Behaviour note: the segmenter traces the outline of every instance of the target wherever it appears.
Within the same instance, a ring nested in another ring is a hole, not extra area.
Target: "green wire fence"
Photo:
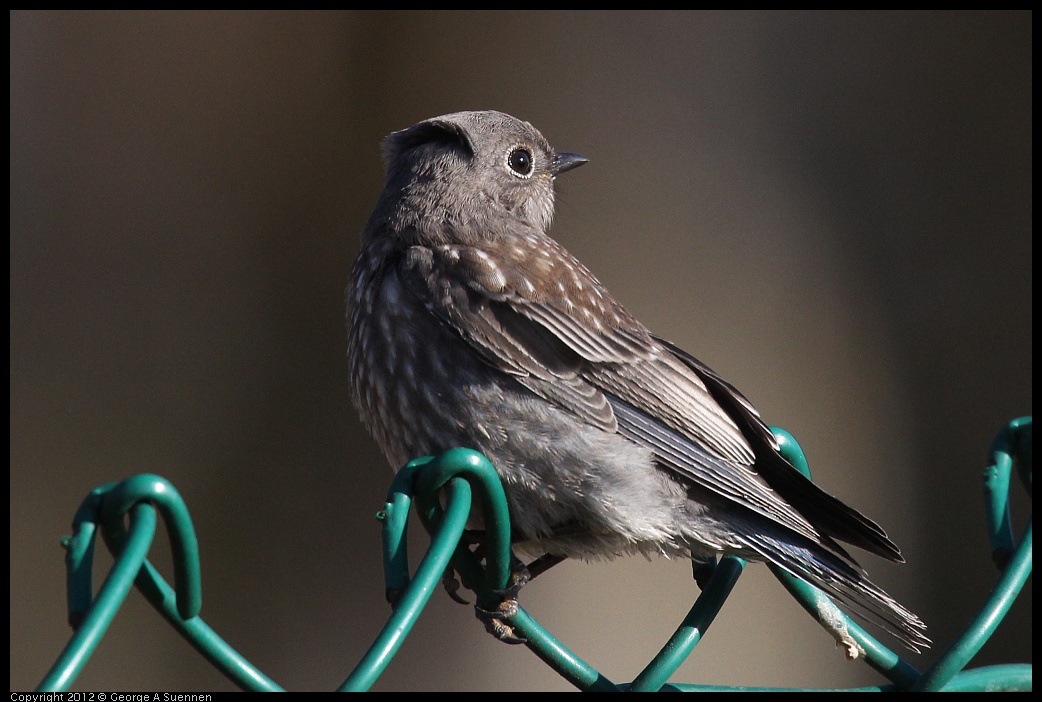
[[[74,634],[38,688],[42,691],[66,691],[84,667],[134,584],[163,617],[194,647],[239,688],[255,691],[279,691],[280,687],[236,652],[200,619],[201,585],[198,545],[187,508],[175,488],[162,477],[146,474],[98,487],[89,494],[75,514],[73,535],[65,538],[69,618]],[[503,486],[490,463],[478,452],[458,448],[437,456],[415,459],[397,473],[378,518],[382,522],[385,582],[393,613],[365,655],[338,690],[367,691],[387,668],[450,565],[466,587],[477,593],[479,606],[495,606],[511,575],[510,524]],[[990,666],[966,670],[967,665],[994,632],[1032,572],[1032,528],[1030,515],[1019,541],[1013,536],[1009,503],[1010,478],[1015,470],[1031,498],[1031,417],[1010,421],[992,444],[984,474],[986,522],[994,561],[1001,572],[993,591],[963,632],[926,671],[920,672],[857,625],[816,588],[777,568],[771,570],[796,600],[836,638],[890,682],[855,691],[964,691],[1031,690],[1032,666],[1028,664]],[[679,691],[784,690],[780,688],[733,687],[675,683],[668,680],[696,646],[735,585],[746,563],[727,555],[714,565],[701,593],[675,633],[641,673],[630,683],[616,684],[565,647],[521,608],[507,622],[541,660],[582,691]],[[157,512],[168,528],[174,559],[173,589],[146,560],[157,525]],[[432,542],[414,574],[409,572],[406,536],[409,513],[415,509]],[[485,516],[484,564],[461,540],[475,493]],[[95,540],[98,529],[116,561],[97,594],[93,594],[91,573]],[[786,458],[809,477],[806,460],[796,441],[785,430],[773,429]]]

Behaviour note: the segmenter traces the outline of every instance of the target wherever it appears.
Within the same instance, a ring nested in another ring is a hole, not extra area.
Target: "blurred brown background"
[[[38,683],[67,640],[61,537],[81,499],[96,485],[143,471],[163,474],[181,490],[192,512],[203,549],[204,619],[270,676],[292,689],[329,690],[346,676],[386,619],[377,511],[392,476],[355,417],[346,390],[343,290],[362,226],[382,185],[379,138],[426,117],[463,109],[499,109],[533,122],[558,149],[582,152],[592,163],[561,180],[555,234],[646,324],[714,367],[803,443],[818,481],[883,524],[908,557],[903,567],[863,558],[873,578],[927,621],[938,648],[912,660],[925,666],[960,632],[994,582],[983,526],[980,473],[987,446],[1005,421],[1031,412],[1031,15],[1027,13],[192,13],[11,13],[11,687],[22,691]],[[634,558],[603,564],[564,563],[525,590],[522,604],[568,645],[615,682],[634,678],[698,595],[686,563]],[[848,663],[762,567],[750,567],[705,640],[674,679],[690,682],[825,686],[870,684],[882,680],[860,663]],[[466,609],[438,593],[377,689],[570,689],[525,649],[495,643]],[[134,593],[74,688],[81,690],[219,690],[231,688]],[[1031,661],[1031,599],[1027,591],[974,664]],[[170,573],[162,531],[153,561]]]

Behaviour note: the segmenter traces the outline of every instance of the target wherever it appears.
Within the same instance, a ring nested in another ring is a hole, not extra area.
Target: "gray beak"
[[[555,154],[550,170],[551,174],[556,177],[559,174],[578,167],[588,162],[589,159],[579,154],[566,152]]]

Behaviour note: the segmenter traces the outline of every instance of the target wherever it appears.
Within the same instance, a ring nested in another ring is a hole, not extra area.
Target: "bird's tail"
[[[916,652],[929,647],[931,642],[924,634],[926,626],[921,619],[868,579],[861,567],[839,549],[843,556],[832,552],[826,547],[804,538],[787,535],[784,540],[765,534],[763,530],[747,530],[742,535],[743,540],[766,560],[822,590],[840,603],[850,608],[854,614],[881,627],[899,639],[908,647]]]

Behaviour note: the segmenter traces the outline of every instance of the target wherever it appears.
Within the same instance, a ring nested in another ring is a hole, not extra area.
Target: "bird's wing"
[[[404,288],[414,293],[433,315],[460,337],[488,364],[508,374],[540,396],[574,414],[590,424],[606,431],[617,431],[618,426],[607,398],[578,375],[585,360],[565,342],[534,321],[513,311],[512,302],[518,296],[501,270],[486,253],[470,247],[448,246],[433,248],[414,246],[404,252],[396,272]]]
[[[701,379],[716,400],[739,426],[743,434],[753,446],[758,457],[757,472],[772,488],[784,496],[786,501],[802,513],[813,513],[815,526],[830,536],[896,562],[905,562],[901,552],[878,524],[823,490],[815,483],[807,479],[780,455],[777,441],[770,428],[761,420],[758,412],[740,392],[697,359],[669,342],[656,337],[657,341],[670,351],[673,357],[685,365]]]
[[[489,364],[512,376],[535,393],[600,428],[621,433],[653,449],[665,469],[820,543],[823,537],[807,519],[779,496],[755,470],[756,454],[732,418],[714,398],[699,375],[679,360],[616,302],[588,271],[561,247],[550,256],[525,250],[523,237],[515,250],[518,261],[504,261],[481,249],[461,246],[411,247],[403,254],[397,272],[405,288],[414,292],[430,312],[464,340]],[[557,261],[558,271],[532,271],[523,264],[550,259]],[[530,279],[541,272],[538,286]]]

